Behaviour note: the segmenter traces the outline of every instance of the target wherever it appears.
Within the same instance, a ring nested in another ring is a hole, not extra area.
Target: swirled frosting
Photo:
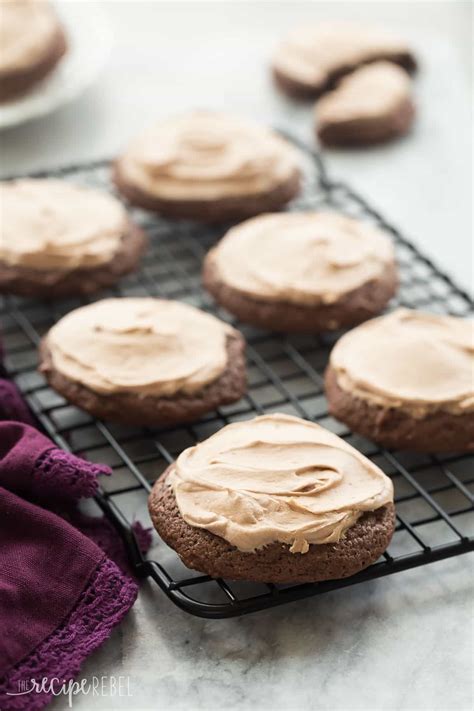
[[[219,112],[196,111],[191,113],[159,123],[140,138],[133,142],[119,162],[120,173],[127,181],[149,194],[172,200],[211,200],[225,197],[253,195],[268,191],[284,183],[298,171],[299,158],[297,153],[289,143],[265,127],[231,117]]]
[[[58,30],[58,20],[53,8],[49,3],[41,0],[0,0],[0,73],[6,73],[28,68],[42,59],[44,55],[48,50]]]
[[[92,267],[108,262],[118,250],[123,236],[127,228],[127,217],[124,209],[116,199],[101,192],[76,186],[57,180],[20,180],[0,183],[0,260],[8,265],[26,267],[38,270],[69,270],[80,267]]]
[[[424,417],[430,412],[442,410],[456,414],[474,410],[474,323],[469,320],[405,309],[398,309],[392,313],[369,321],[348,332],[336,344],[330,356],[330,367],[335,372],[339,387],[357,396],[387,407],[400,407],[406,409],[415,417]]]
[[[377,28],[363,28],[356,25],[332,23],[323,23],[315,27],[302,27],[290,33],[277,49],[274,59],[274,67],[286,76],[315,89],[324,88],[329,78],[341,71],[368,62],[410,52],[408,46],[396,37]]]
[[[66,377],[99,393],[135,392],[141,395],[170,396],[179,393],[192,394],[220,376],[227,366],[226,338],[234,330],[216,318],[184,303],[151,298],[122,298],[102,300],[75,310],[63,317],[48,333],[47,342],[54,368]]]
[[[407,73],[399,67],[389,62],[377,62],[362,67],[342,79],[336,88],[321,98],[318,102],[315,109],[317,119],[320,124],[345,121],[362,118],[376,118],[381,116],[390,115],[411,99],[411,82]]]
[[[388,237],[373,227],[343,215],[329,212],[290,213],[266,214],[246,221],[231,229],[209,255],[217,269],[220,279],[230,286],[263,300],[303,304],[332,303],[348,292],[381,275],[386,265],[394,262],[393,247]]]
[[[364,512],[377,509],[393,501],[393,483],[379,468],[336,435],[313,423],[286,414],[271,414],[226,426],[208,439],[182,452],[168,476],[181,515],[190,525],[207,530],[223,538],[243,552],[249,552],[274,542],[289,544],[292,553],[307,553],[309,545],[337,542]]]

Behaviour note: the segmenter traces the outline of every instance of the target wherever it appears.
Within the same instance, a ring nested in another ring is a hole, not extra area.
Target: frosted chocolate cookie
[[[204,285],[217,301],[242,321],[271,330],[291,332],[316,332],[336,329],[361,322],[379,313],[394,294],[397,287],[397,272],[392,243],[387,236],[369,225],[337,213],[325,212],[265,214],[234,226],[206,257],[203,270]]]
[[[289,143],[266,127],[216,112],[196,111],[158,124],[144,135],[133,142],[116,163],[114,176],[117,187],[130,202],[168,217],[201,220],[207,222],[217,222],[240,219],[263,212],[281,208],[300,191],[300,156]]]
[[[315,108],[317,136],[325,144],[330,145],[353,146],[377,143],[389,140],[407,133],[413,122],[415,110],[411,95],[411,80],[405,71],[399,67],[388,62],[377,62],[361,68],[343,78],[334,89],[319,100]]]
[[[376,561],[389,544],[394,528],[393,486],[391,480],[374,464],[340,438],[314,423],[283,414],[272,414],[226,426],[208,439],[184,451],[155,484],[149,498],[149,510],[154,525],[163,540],[175,550],[187,566],[215,577],[278,583],[312,582],[346,577],[354,574]]]
[[[67,46],[65,34],[54,9],[49,2],[41,0],[0,0],[0,102],[12,100],[26,93],[51,72],[65,53]]]
[[[442,316],[404,309],[398,309],[392,313],[370,321],[344,335],[336,344],[331,354],[326,376],[326,391],[331,413],[355,431],[386,447],[426,452],[457,451],[474,451],[474,330],[472,321],[446,316]]]
[[[306,27],[295,30],[278,47],[273,60],[274,77],[281,88],[290,95],[303,98],[315,97],[331,88],[341,76],[365,64],[380,60],[386,60],[398,64],[409,71],[415,70],[416,65],[414,57],[406,43],[379,28],[365,28],[357,25],[324,23],[314,27]]]
[[[183,303],[151,298],[124,298],[102,300],[72,311],[55,324],[43,339],[40,349],[40,368],[50,385],[70,402],[100,418],[136,425],[169,425],[192,421],[209,410],[238,400],[246,390],[245,343],[240,333],[211,315]]]
[[[53,299],[69,295],[89,294],[115,283],[124,275],[136,269],[146,246],[146,239],[141,230],[129,220],[126,212],[118,200],[102,192],[77,186],[58,180],[25,180],[0,183],[0,292]]]

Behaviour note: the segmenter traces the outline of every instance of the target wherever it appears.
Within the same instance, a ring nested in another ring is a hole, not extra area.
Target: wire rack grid
[[[203,255],[225,233],[225,226],[204,227],[188,222],[164,220],[134,209],[132,215],[150,235],[150,249],[139,272],[97,297],[150,295],[181,300],[204,309],[238,326],[247,339],[249,391],[238,403],[218,409],[190,426],[157,429],[125,427],[98,420],[70,405],[49,388],[37,369],[37,346],[41,337],[59,317],[89,300],[73,299],[50,303],[5,296],[0,301],[0,311],[7,370],[21,390],[45,431],[62,448],[113,467],[113,476],[104,481],[95,501],[121,534],[137,576],[152,578],[173,602],[193,615],[212,618],[228,617],[251,612],[369,580],[474,550],[474,457],[467,455],[435,456],[383,450],[370,441],[356,435],[328,415],[323,386],[323,372],[337,333],[314,336],[288,336],[260,331],[236,322],[214,304],[201,287],[200,274]],[[176,555],[156,536],[151,550],[145,556],[140,550],[131,526],[137,520],[148,526],[147,497],[155,480],[183,449],[208,436],[230,422],[277,410],[315,421],[335,432],[369,457],[393,478],[397,511],[397,526],[391,545],[379,561],[353,577],[314,584],[277,586],[219,580],[186,569]],[[321,156],[295,141],[306,156],[307,174],[303,195],[292,203],[289,209],[334,209],[376,225],[394,238],[401,279],[400,292],[389,308],[400,305],[464,317],[471,313],[472,305],[467,294],[457,287],[359,195],[342,183],[329,180]],[[107,160],[35,174],[35,177],[57,177],[112,191]]]

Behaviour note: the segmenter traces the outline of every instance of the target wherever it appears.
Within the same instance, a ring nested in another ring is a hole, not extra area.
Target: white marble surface
[[[361,2],[306,3],[288,2],[216,3],[105,2],[116,36],[115,50],[101,82],[78,102],[39,122],[1,135],[3,175],[115,154],[130,135],[157,116],[193,106],[217,106],[292,127],[310,140],[310,107],[296,107],[276,93],[269,82],[265,62],[277,36],[290,25],[311,18],[342,16],[376,20],[402,29],[415,43],[423,64],[415,85],[421,112],[414,133],[406,140],[368,151],[327,153],[331,173],[352,183],[466,287],[472,286],[471,145],[469,128],[471,9],[469,2]],[[192,618],[176,608],[160,593],[146,583],[132,612],[108,642],[86,662],[81,676],[122,675],[130,677],[131,698],[77,696],[72,703],[75,709],[170,709],[196,711],[205,709],[327,711],[362,709],[369,711],[467,711],[473,704],[472,558],[464,556],[292,605],[234,620],[208,621]],[[66,699],[59,699],[51,706],[58,711],[68,708]]]
[[[73,708],[83,710],[157,709],[183,711],[212,711],[222,709],[229,711],[328,711],[469,711],[472,707],[472,560],[465,556],[283,607],[231,620],[204,621],[181,612],[147,584],[129,616],[106,644],[87,661],[80,676],[87,678],[111,674],[129,676],[131,698],[111,698],[74,697]],[[68,708],[59,698],[51,707],[57,711]]]

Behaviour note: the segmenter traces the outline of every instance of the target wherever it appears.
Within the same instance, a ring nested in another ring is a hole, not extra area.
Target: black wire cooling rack
[[[93,461],[109,463],[115,473],[104,481],[96,502],[121,534],[137,576],[152,578],[173,602],[191,614],[212,618],[236,616],[344,587],[474,550],[474,458],[466,455],[436,456],[384,450],[356,435],[328,415],[323,388],[323,371],[337,334],[314,336],[282,336],[237,324],[247,339],[249,391],[239,402],[211,413],[191,426],[157,429],[124,427],[97,420],[69,404],[49,388],[36,369],[38,340],[58,318],[87,300],[71,299],[51,304],[7,296],[0,301],[0,313],[8,372],[22,391],[44,429],[58,445]],[[131,526],[135,520],[149,526],[146,502],[152,484],[179,452],[231,422],[278,410],[316,421],[347,440],[374,461],[394,480],[398,524],[390,547],[378,562],[351,578],[320,583],[288,586],[253,584],[217,579],[190,571],[156,535],[150,553],[142,556]],[[471,308],[469,297],[458,288],[361,197],[344,184],[328,179],[321,157],[299,144],[308,161],[304,195],[291,205],[291,210],[332,208],[377,225],[393,236],[401,275],[401,290],[391,306],[401,305],[461,316],[469,315]],[[210,311],[235,324],[224,311],[217,309],[200,285],[200,267],[206,251],[226,231],[224,227],[206,227],[187,222],[165,221],[134,209],[133,216],[150,234],[151,245],[140,272],[123,280],[118,287],[102,293],[98,297],[151,295],[182,300]],[[83,184],[111,190],[107,161],[61,168],[35,177],[59,177]]]

